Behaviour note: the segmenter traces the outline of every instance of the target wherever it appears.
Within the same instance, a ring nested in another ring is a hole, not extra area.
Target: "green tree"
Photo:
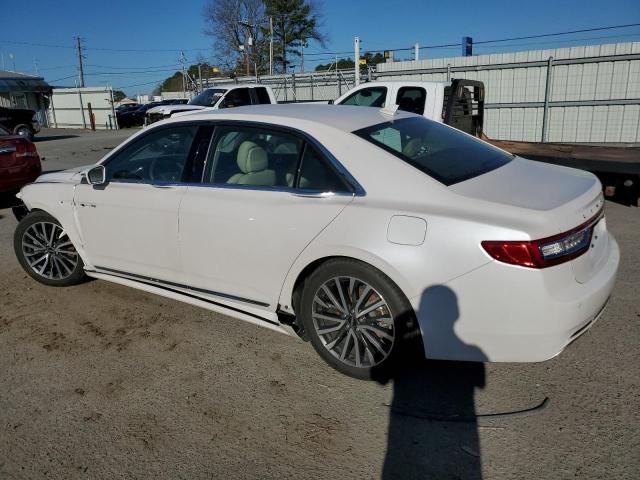
[[[385,63],[384,55],[380,53],[373,54],[368,52],[363,55],[362,59],[365,59],[368,65],[372,65],[381,63]],[[337,65],[338,70],[345,69],[354,69],[354,61],[350,58],[343,58],[338,60]],[[336,61],[328,64],[320,64],[315,67],[315,71],[324,71],[336,68]]]
[[[114,90],[113,93],[113,98],[114,102],[118,102],[125,98],[126,98],[126,93],[121,90]]]
[[[264,0],[265,10],[265,16],[273,18],[274,50],[274,61],[278,66],[279,72],[286,73],[291,57],[298,57],[303,47],[311,40],[315,41],[324,48],[326,41],[326,37],[321,31],[321,15],[316,3],[304,0]],[[267,25],[262,28],[264,37],[269,36],[269,26]]]

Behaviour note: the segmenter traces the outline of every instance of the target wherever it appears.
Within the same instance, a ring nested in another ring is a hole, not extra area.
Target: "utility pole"
[[[204,91],[203,90],[203,85],[201,68],[201,64],[199,62],[198,67],[198,74],[199,78],[200,92]]]
[[[35,72],[37,76],[39,75],[38,66],[37,58],[34,57],[34,62]]]
[[[85,87],[84,75],[83,62],[83,56],[81,42],[81,38],[82,37],[78,36],[76,38],[77,50],[79,66],[79,73],[80,87],[83,88]]]
[[[308,45],[305,40],[304,38],[301,42],[301,73],[304,73],[304,50]]]
[[[358,86],[360,82],[360,67],[359,63],[360,51],[360,39],[356,36],[354,39],[354,52],[355,50],[354,57],[355,55],[354,62],[354,86]]]
[[[419,43],[416,43],[414,47],[414,60],[417,61],[419,60]]]
[[[269,53],[270,57],[269,64],[269,71],[270,75],[273,75],[273,45],[274,40],[273,29],[273,17],[271,16],[269,17],[270,33],[270,48]]]
[[[186,58],[183,51],[182,53],[181,51],[180,62],[182,66],[183,84],[183,96],[186,97],[186,73],[185,68]]]

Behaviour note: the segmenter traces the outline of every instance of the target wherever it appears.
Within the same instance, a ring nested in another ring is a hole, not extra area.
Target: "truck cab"
[[[189,112],[197,110],[231,108],[247,105],[264,104],[277,104],[272,89],[268,86],[257,84],[236,84],[206,88],[199,94],[186,104],[176,105],[165,105],[153,108],[147,111],[145,121],[145,126],[184,112]]]
[[[381,108],[398,105],[398,109],[417,114],[438,122],[445,123],[465,132],[478,137],[482,137],[482,131],[484,107],[484,86],[482,82],[460,79],[455,79],[449,82],[401,81],[385,81],[365,83],[347,92],[332,103],[339,105],[367,106]]]

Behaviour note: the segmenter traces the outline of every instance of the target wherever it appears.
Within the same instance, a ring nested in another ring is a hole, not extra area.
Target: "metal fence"
[[[460,57],[384,63],[361,76],[361,80],[402,80],[447,81],[453,78],[461,78],[484,81],[486,90],[485,133],[491,138],[509,140],[564,142],[610,142],[633,143],[640,142],[640,42],[613,44]],[[209,86],[241,82],[258,82],[272,86],[278,101],[310,101],[335,99],[354,85],[354,71],[350,70],[272,76],[239,78],[210,82]]]
[[[113,92],[111,87],[86,87],[84,88],[59,88],[53,89],[50,99],[49,112],[49,125],[58,128],[91,128],[91,113],[94,117],[96,129],[117,129],[113,104]]]

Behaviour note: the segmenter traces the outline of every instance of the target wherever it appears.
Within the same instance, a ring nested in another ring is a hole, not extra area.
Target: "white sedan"
[[[18,223],[14,245],[19,262],[33,278],[48,285],[63,286],[79,282],[85,275],[122,284],[217,311],[255,324],[308,339],[323,359],[340,372],[367,379],[390,368],[417,338],[428,358],[479,361],[543,361],[556,355],[593,324],[604,309],[614,284],[619,260],[618,246],[606,227],[600,183],[591,173],[524,160],[447,126],[407,113],[364,108],[315,105],[268,105],[195,113],[155,124],[127,140],[95,166],[43,175],[19,194],[30,213]]]

